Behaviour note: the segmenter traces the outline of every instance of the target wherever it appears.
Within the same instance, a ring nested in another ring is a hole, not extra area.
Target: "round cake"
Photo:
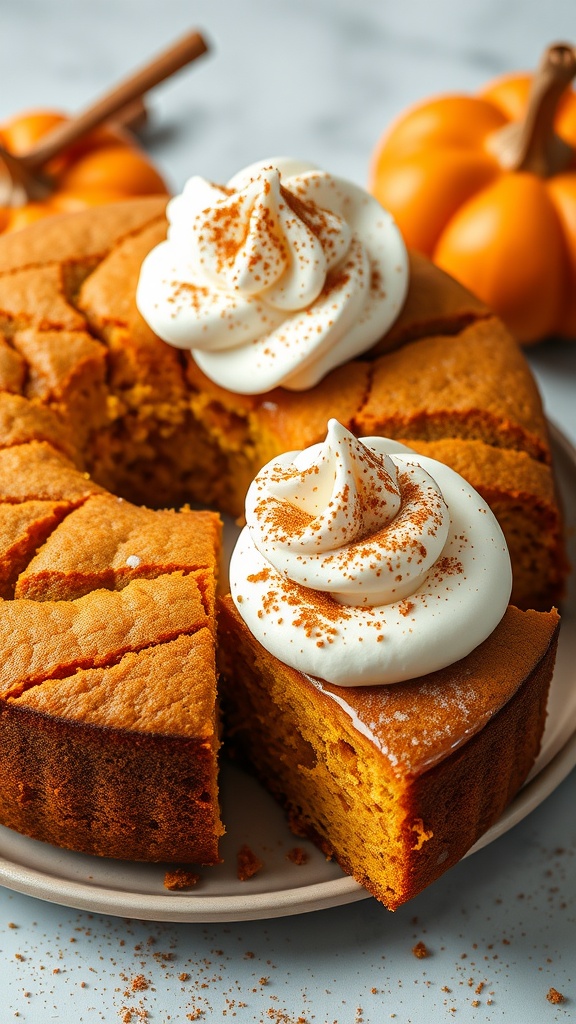
[[[241,517],[248,485],[262,465],[279,454],[320,442],[332,417],[357,436],[385,435],[455,469],[481,494],[496,515],[506,538],[513,568],[512,604],[547,611],[561,597],[566,569],[547,430],[537,389],[521,351],[500,322],[458,284],[412,253],[408,292],[399,316],[370,349],[329,370],[319,381],[299,391],[277,386],[258,395],[240,394],[213,382],[187,351],[163,343],[139,314],[135,298],[143,260],[166,236],[165,202],[154,197],[46,221],[0,240],[0,502],[2,559],[0,822],[25,834],[83,852],[134,859],[216,864],[223,826],[218,811],[217,766],[219,744],[215,593],[221,529],[217,513],[190,511],[190,502]],[[459,762],[459,786],[472,792],[484,786],[480,766],[511,723],[518,739],[514,763],[503,757],[497,797],[445,860],[452,864],[489,824],[521,784],[536,756],[542,731],[557,628],[556,615],[534,613],[511,633],[524,644],[528,657],[511,677],[499,642],[491,650],[489,665],[500,666],[511,686],[494,701],[492,717],[484,705],[469,759]],[[233,611],[226,604],[220,643],[226,678],[231,679],[230,643],[236,644]],[[439,784],[436,770],[418,779],[420,804],[428,807]],[[429,869],[413,887],[388,901],[393,906],[432,878]],[[233,729],[245,733],[247,718],[236,705]],[[251,739],[266,734],[263,708]],[[359,874],[343,852],[342,866]]]

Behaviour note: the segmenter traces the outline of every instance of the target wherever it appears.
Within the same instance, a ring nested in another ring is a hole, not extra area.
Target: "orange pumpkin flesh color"
[[[104,126],[90,133],[41,169],[53,186],[46,199],[25,202],[21,205],[0,205],[0,231],[6,232],[16,230],[44,217],[58,213],[83,209],[140,195],[167,194],[166,184],[151,162],[138,146],[130,133],[118,127]],[[0,126],[0,145],[15,156],[25,155],[40,139],[68,118],[54,111],[38,110],[18,115]]]
[[[447,96],[423,103],[403,115],[378,144],[371,167],[370,190],[395,217],[408,245],[422,252],[474,292],[503,318],[520,342],[528,344],[552,335],[576,338],[576,93],[568,88],[576,73],[576,49],[563,43],[548,47],[536,75],[507,76],[486,87],[478,96]]]

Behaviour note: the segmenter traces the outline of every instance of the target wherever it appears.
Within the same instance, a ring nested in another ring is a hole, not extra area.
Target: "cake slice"
[[[470,482],[443,462],[420,453],[382,437],[358,438],[332,419],[324,443],[274,458],[256,475],[246,497],[246,523],[230,560],[230,596],[221,603],[219,644],[228,736],[287,809],[293,827],[309,837],[392,910],[412,897],[458,860],[497,819],[525,780],[539,752],[560,624],[557,612],[522,611],[510,604],[512,564],[501,526]],[[442,453],[457,462],[458,451],[445,444]]]
[[[232,748],[242,753],[262,781],[286,809],[294,832],[309,838],[391,910],[413,897],[457,862],[498,818],[525,780],[538,753],[546,712],[546,701],[555,658],[559,620],[556,613],[522,612],[511,606],[499,626],[481,646],[455,665],[427,676],[390,686],[338,687],[291,669],[265,650],[242,621],[230,598],[223,600],[220,612],[220,657],[227,731]]]
[[[0,814],[4,823],[27,834],[58,845],[108,857],[213,864],[219,861],[218,840],[223,831],[219,816],[216,760],[219,743],[215,695],[213,632],[205,625],[190,633],[176,632],[175,638],[152,642],[152,633],[147,636],[149,646],[123,653],[103,667],[61,669],[65,673],[3,698]],[[160,586],[161,600],[170,600],[173,595]]]
[[[565,551],[563,524],[558,504],[552,466],[531,458],[526,452],[490,446],[483,441],[458,438],[447,438],[431,441],[406,439],[406,444],[422,455],[431,457],[449,466],[468,481],[489,505],[503,530],[512,563],[513,579],[511,602],[521,608],[546,611],[561,598],[569,567]]]
[[[180,571],[186,573],[194,572],[202,584],[209,613],[214,615],[215,552],[219,552],[220,536],[220,522],[216,515],[207,511],[169,510],[154,511],[134,505],[110,494],[100,494],[89,497],[85,503],[71,513],[38,550],[18,578],[14,596],[38,600],[75,599],[101,588],[119,590],[138,578],[152,579]]]
[[[32,440],[0,450],[0,519],[2,523],[2,614],[0,618],[0,726],[3,746],[0,761],[0,821],[24,834],[82,852],[133,859],[218,863],[221,826],[218,798],[219,722],[215,662],[215,594],[221,526],[216,513],[187,511],[152,512],[104,492],[47,441]]]
[[[219,861],[218,840],[223,831],[218,810],[217,767],[219,733],[216,691],[214,613],[205,590],[205,570],[131,581],[120,591],[96,590],[76,600],[40,601],[17,599],[3,603],[0,625],[0,715],[3,751],[0,760],[0,816],[3,823],[35,838],[84,852],[123,858],[214,863]]]

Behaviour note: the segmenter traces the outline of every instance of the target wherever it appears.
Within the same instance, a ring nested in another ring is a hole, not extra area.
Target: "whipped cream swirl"
[[[168,203],[169,236],[144,259],[136,294],[137,307],[150,326],[165,342],[191,350],[200,368],[218,384],[237,393],[260,394],[280,385],[294,391],[313,387],[327,372],[371,347],[386,332],[400,312],[408,286],[408,259],[403,240],[390,215],[366,191],[306,163],[281,158],[253,165],[235,176],[226,186],[215,185],[196,175],[187,182],[182,194]]]
[[[287,453],[267,464],[252,483],[246,499],[246,526],[239,537],[230,565],[230,590],[239,612],[262,645],[286,664],[310,675],[341,685],[369,685],[400,682],[443,668],[468,654],[491,633],[506,611],[512,584],[510,561],[502,531],[488,506],[463,478],[444,465],[384,438],[357,438],[332,419],[325,442],[300,452]]]

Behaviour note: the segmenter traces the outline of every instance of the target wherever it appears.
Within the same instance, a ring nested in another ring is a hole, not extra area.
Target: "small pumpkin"
[[[166,184],[150,160],[137,144],[131,133],[121,128],[107,125],[94,130],[42,168],[42,175],[51,183],[47,195],[37,199],[25,196],[20,205],[0,205],[0,231],[13,231],[52,214],[77,210],[141,195],[156,194],[167,194]],[[37,110],[21,114],[0,125],[0,145],[16,157],[25,155],[45,136],[68,118],[58,112],[49,110]]]
[[[486,86],[478,96],[450,95],[424,102],[403,115],[380,142],[374,154],[370,180],[371,191],[395,217],[408,245],[422,252],[474,292],[503,318],[520,342],[529,344],[552,335],[576,338],[576,94],[569,86],[576,73],[576,49],[566,43],[548,47],[536,75],[509,75]]]

